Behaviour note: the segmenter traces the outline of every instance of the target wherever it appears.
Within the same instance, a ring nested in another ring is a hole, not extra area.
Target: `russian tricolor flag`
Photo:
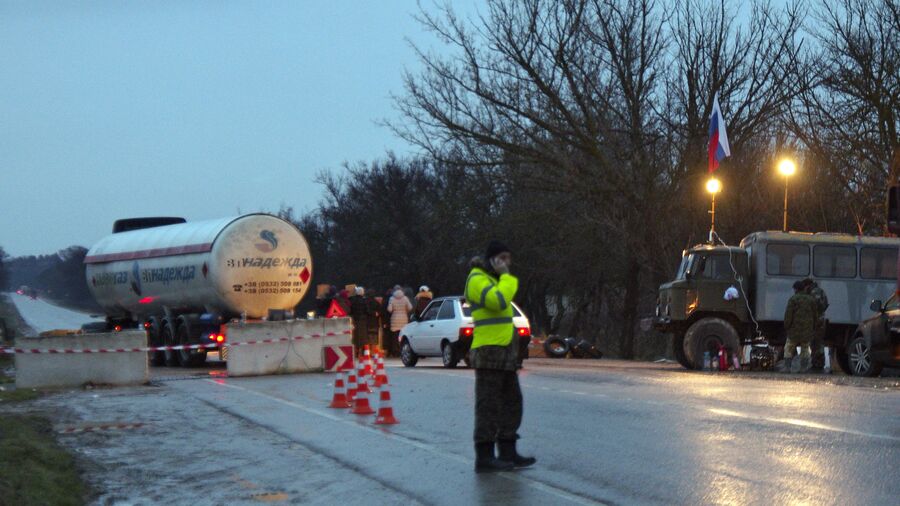
[[[708,167],[709,173],[714,172],[718,167],[721,160],[730,155],[730,149],[724,121],[718,101],[718,93],[714,97],[713,108],[710,120],[708,152]]]

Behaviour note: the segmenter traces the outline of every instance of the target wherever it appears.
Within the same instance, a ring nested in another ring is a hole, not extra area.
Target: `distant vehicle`
[[[471,307],[462,296],[437,297],[425,308],[421,317],[403,327],[399,333],[401,360],[406,367],[415,367],[420,357],[441,357],[444,367],[455,368],[461,359],[469,366],[468,353],[472,343],[474,327],[474,322],[471,316]],[[513,321],[519,341],[520,361],[526,358],[531,335],[530,323],[519,307],[513,302],[514,314]]]
[[[87,284],[92,294],[105,313],[107,331],[141,326],[147,330],[149,343],[154,346],[175,345],[218,344],[221,353],[226,342],[228,322],[236,318],[257,319],[293,309],[307,292],[312,275],[312,261],[308,244],[301,232],[291,223],[273,215],[259,213],[207,221],[187,222],[180,218],[134,218],[116,221],[112,234],[102,239],[89,250],[84,260]],[[206,348],[149,353],[152,365],[191,366],[202,364],[206,358]]]
[[[861,323],[848,345],[849,373],[854,375],[871,377],[880,374],[884,366],[893,367],[900,367],[900,299],[895,292],[885,303],[880,300],[874,300],[870,307],[875,314]]]
[[[19,296],[20,295],[26,296],[33,300],[37,300],[39,294],[37,290],[26,285],[22,285],[16,292]]]
[[[863,237],[844,234],[781,232],[752,233],[742,240],[739,247],[728,247],[708,244],[696,246],[684,252],[675,280],[660,286],[654,325],[660,331],[673,334],[675,358],[688,369],[701,369],[704,352],[717,353],[720,345],[735,353],[742,341],[752,339],[756,333],[751,311],[763,335],[774,345],[784,345],[783,315],[794,282],[808,277],[816,281],[825,292],[830,303],[825,315],[827,321],[825,343],[834,348],[837,362],[846,372],[850,368],[848,348],[861,321],[868,316],[869,301],[893,291],[897,283],[897,262],[900,238]],[[735,286],[738,297],[725,298],[725,291]]]

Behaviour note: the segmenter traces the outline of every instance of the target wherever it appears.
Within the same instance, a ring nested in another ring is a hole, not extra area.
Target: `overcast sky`
[[[120,217],[174,215],[193,220],[216,218],[260,210],[275,211],[284,203],[301,212],[315,207],[322,191],[312,180],[320,169],[339,169],[343,161],[373,160],[389,150],[408,155],[414,149],[375,122],[395,115],[389,94],[402,92],[401,70],[419,68],[405,37],[427,47],[440,47],[411,17],[419,9],[414,1],[253,1],[109,1],[65,2],[0,0],[0,245],[12,256],[49,253],[73,244],[89,246],[108,233],[114,220]]]

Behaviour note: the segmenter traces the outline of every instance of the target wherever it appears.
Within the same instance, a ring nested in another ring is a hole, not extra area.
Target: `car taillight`
[[[113,329],[115,333],[116,332],[120,332],[122,330],[122,326],[120,325],[115,325]]]
[[[518,336],[527,337],[531,335],[530,330],[530,328],[526,327],[522,327],[517,329]]]
[[[473,335],[474,329],[471,327],[463,327],[459,329],[459,337],[470,337]]]

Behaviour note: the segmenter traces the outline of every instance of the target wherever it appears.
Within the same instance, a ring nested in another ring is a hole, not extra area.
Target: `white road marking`
[[[782,418],[759,416],[725,409],[715,408],[708,408],[707,411],[717,415],[778,423],[783,424],[806,428],[847,434],[896,441],[900,441],[900,437],[882,434],[871,433],[838,427],[805,420],[789,418]]]
[[[362,425],[354,421],[344,419],[323,411],[277,397],[225,382],[224,380],[207,379],[206,381],[215,385],[238,390],[274,401],[327,419],[383,437],[400,442],[453,461],[471,466],[475,465],[473,460],[451,453],[443,451],[436,447],[392,433],[385,432],[376,428]],[[603,503],[579,496],[549,485],[528,479],[513,473],[497,473],[497,476],[522,484],[576,504],[589,505],[595,505]]]

